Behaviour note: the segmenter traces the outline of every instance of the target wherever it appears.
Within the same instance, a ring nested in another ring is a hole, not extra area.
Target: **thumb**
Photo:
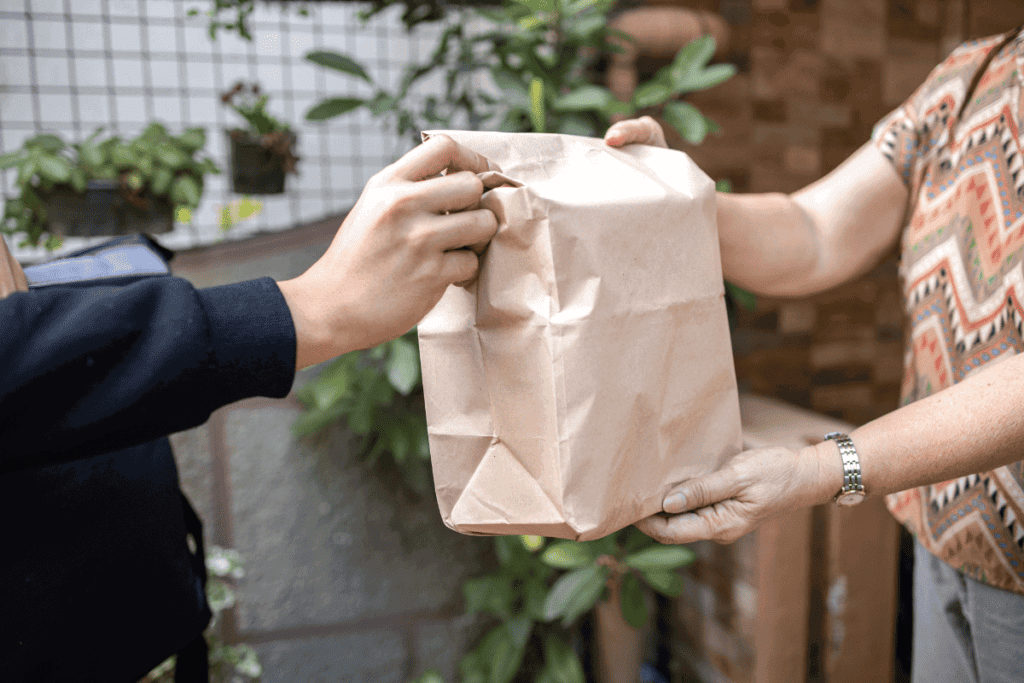
[[[663,511],[673,514],[702,508],[732,497],[738,493],[738,484],[733,476],[727,471],[721,470],[705,476],[683,482],[666,496],[663,501]]]

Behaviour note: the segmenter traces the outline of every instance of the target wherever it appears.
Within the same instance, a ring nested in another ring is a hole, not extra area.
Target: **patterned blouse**
[[[956,49],[906,102],[876,125],[872,141],[892,163],[910,190],[909,221],[902,234],[900,271],[911,328],[906,350],[902,400],[905,405],[959,382],[982,367],[1024,351],[1024,157],[1021,150],[1024,101],[1024,31],[997,53],[975,88],[961,118],[956,118],[972,79],[990,51],[1004,41],[1005,35],[969,42]],[[928,550],[962,573],[999,588],[1024,594],[1024,460],[996,469],[888,496],[890,510]]]

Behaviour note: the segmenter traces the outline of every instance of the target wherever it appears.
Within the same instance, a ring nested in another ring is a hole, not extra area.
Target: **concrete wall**
[[[444,528],[433,497],[418,499],[405,491],[398,478],[378,468],[370,471],[351,455],[347,434],[338,428],[319,440],[297,440],[290,427],[302,408],[292,396],[283,400],[251,399],[218,410],[206,425],[171,437],[185,489],[205,522],[208,543],[238,549],[244,557],[247,574],[238,584],[239,602],[224,622],[226,638],[254,644],[265,668],[264,683],[303,681],[399,683],[427,668],[437,667],[451,679],[467,641],[477,633],[475,620],[462,616],[461,583],[487,566],[491,541],[461,536]],[[333,220],[289,233],[183,253],[172,263],[175,272],[201,287],[263,276],[285,279],[301,272],[323,252],[339,221]],[[296,388],[318,371],[314,367],[298,374]]]

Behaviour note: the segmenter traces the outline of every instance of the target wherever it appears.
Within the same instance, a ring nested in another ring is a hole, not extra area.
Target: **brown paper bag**
[[[713,471],[724,458],[739,451],[741,442],[738,400],[725,306],[717,232],[713,183],[684,153],[646,146],[612,149],[597,139],[558,135],[443,131],[458,142],[486,156],[521,186],[490,189],[482,203],[498,216],[499,230],[482,257],[478,280],[467,288],[452,287],[418,327],[430,447],[438,502],[445,524],[466,534],[529,534],[584,540],[602,537],[661,510],[663,496],[680,481]]]

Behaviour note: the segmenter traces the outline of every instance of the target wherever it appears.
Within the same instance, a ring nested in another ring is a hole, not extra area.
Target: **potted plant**
[[[258,84],[248,85],[239,81],[231,90],[221,95],[222,102],[241,116],[248,124],[247,128],[235,128],[228,131],[230,142],[230,159],[233,192],[244,194],[279,194],[284,192],[286,173],[296,173],[298,158],[294,152],[296,136],[289,126],[267,113],[266,106],[269,96],[261,93]]]
[[[63,236],[92,236],[134,233],[158,233],[172,230],[175,219],[187,221],[199,203],[206,173],[220,173],[211,159],[198,155],[206,143],[203,128],[191,128],[176,136],[169,134],[163,124],[151,123],[136,139],[124,140],[115,134],[102,138],[100,128],[83,142],[69,145],[57,135],[43,134],[27,140],[21,149],[0,156],[0,169],[17,168],[16,195],[5,202],[1,229],[10,234],[25,233],[25,245],[37,245],[44,233],[49,233],[45,246],[55,249]]]
[[[594,59],[615,48],[607,22],[612,0],[506,0],[499,9],[468,10],[441,33],[437,46],[426,62],[409,66],[396,91],[379,87],[359,63],[343,54],[318,50],[307,55],[308,61],[366,81],[376,90],[369,98],[332,97],[309,109],[306,119],[320,122],[365,107],[373,116],[390,117],[400,134],[467,124],[474,128],[594,135],[604,130],[614,117],[652,112],[696,145],[718,126],[679,96],[718,85],[736,73],[733,65],[711,64],[716,42],[707,36],[685,46],[674,59],[623,102],[590,78]],[[528,680],[583,683],[588,667],[600,683],[614,683],[637,676],[652,592],[675,597],[683,588],[678,569],[695,559],[690,549],[661,546],[631,527],[594,542],[552,541],[531,537],[506,537],[494,539],[499,570],[470,580],[464,587],[467,612],[487,614],[497,621],[461,662],[459,679],[464,683]],[[394,341],[388,345],[338,358],[299,393],[306,410],[295,426],[300,433],[314,432],[340,419],[365,438],[359,451],[371,462],[381,453],[390,454],[408,478],[410,463],[426,464],[429,457],[422,414],[411,412],[403,398],[419,386],[418,354],[399,359]],[[599,639],[593,661],[581,654],[579,624],[587,620]],[[410,94],[419,82],[441,73],[444,92],[424,97]],[[495,28],[474,34],[466,30],[472,14],[480,14]],[[396,369],[408,367],[415,383],[395,382]],[[415,683],[442,683],[438,674],[427,672]]]

